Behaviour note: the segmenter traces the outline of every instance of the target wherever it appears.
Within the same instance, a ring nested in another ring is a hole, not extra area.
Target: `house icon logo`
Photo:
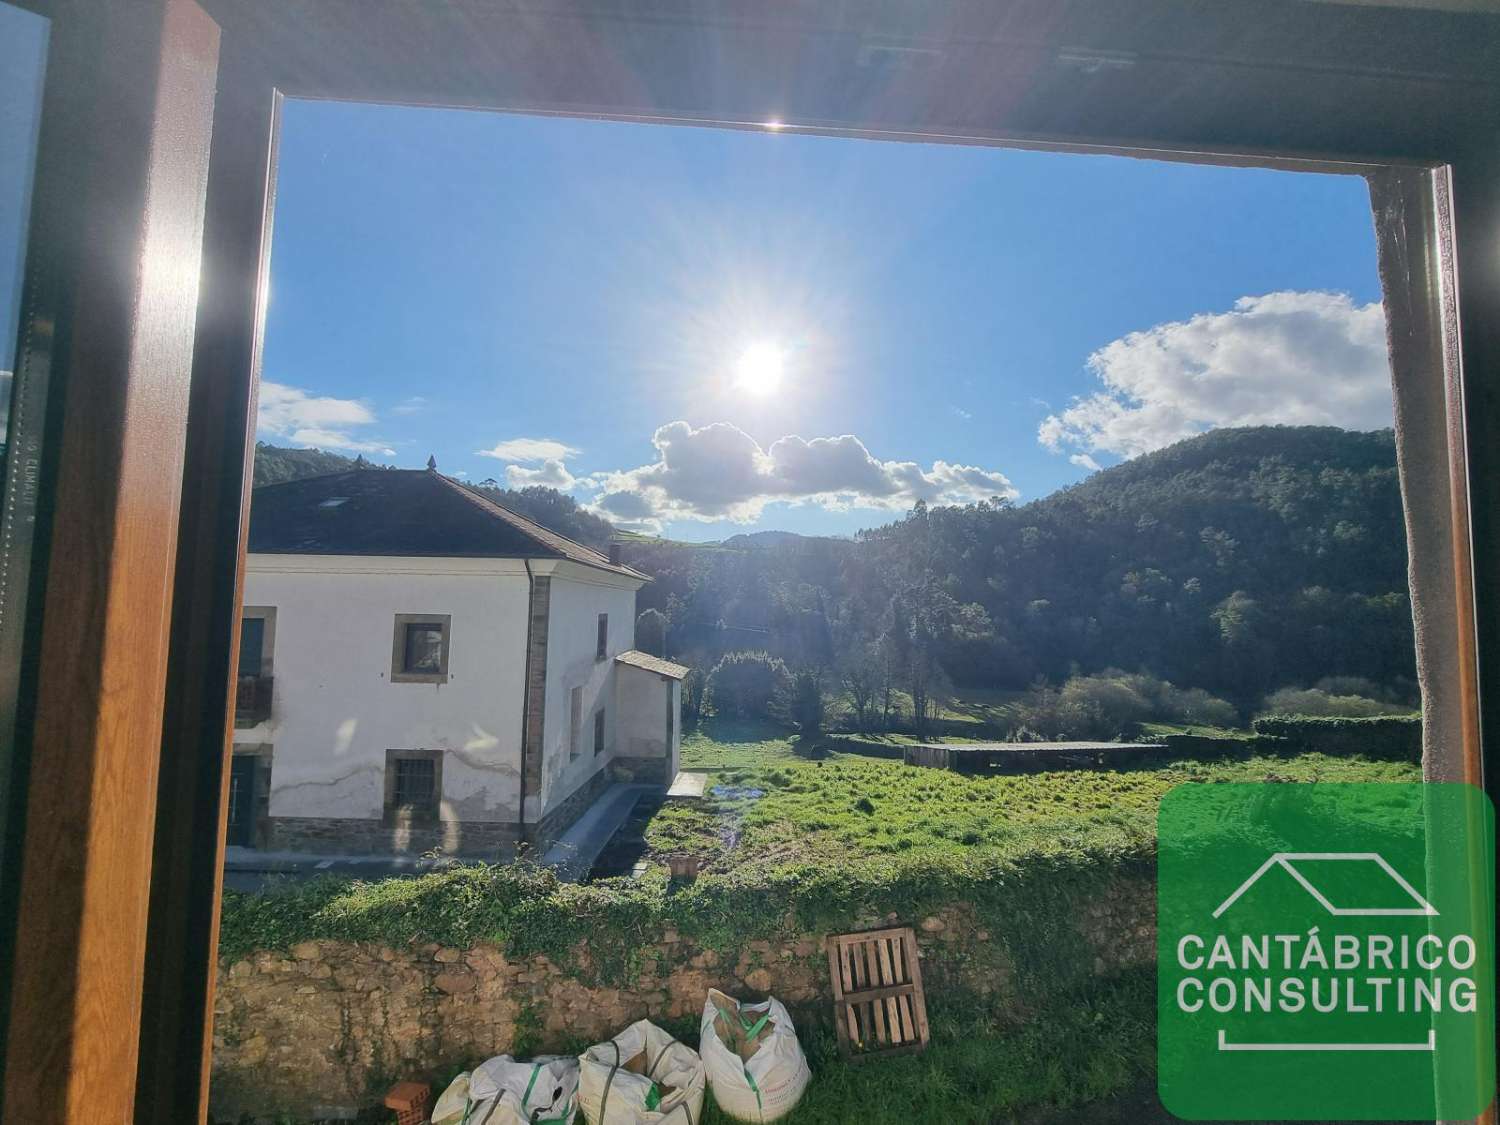
[[[1314,900],[1333,916],[1397,917],[1410,916],[1438,916],[1438,910],[1430,903],[1377,852],[1277,852],[1270,857],[1211,913],[1217,920],[1273,868],[1280,867],[1301,885]],[[1340,861],[1354,863],[1374,864],[1413,901],[1411,906],[1381,907],[1336,905],[1295,865],[1299,862],[1315,862]]]
[[[1458,783],[1187,783],[1169,789],[1159,805],[1157,843],[1157,1080],[1163,1106],[1187,1120],[1451,1120],[1473,1117],[1494,1098],[1496,1070],[1494,816],[1482,789]]]

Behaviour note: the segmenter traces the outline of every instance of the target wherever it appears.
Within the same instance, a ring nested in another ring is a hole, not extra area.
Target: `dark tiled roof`
[[[690,671],[688,667],[665,660],[639,650],[629,650],[615,655],[616,662],[628,665],[676,680],[683,680]]]
[[[647,576],[629,567],[611,563],[605,555],[547,529],[485,497],[482,492],[430,470],[371,470],[356,470],[261,486],[253,491],[248,550],[257,553],[450,557],[542,558],[565,559],[643,580]]]

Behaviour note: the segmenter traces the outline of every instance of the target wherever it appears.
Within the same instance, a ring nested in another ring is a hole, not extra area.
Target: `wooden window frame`
[[[4,1116],[38,1125],[127,1120],[175,1125],[205,1118],[238,619],[272,208],[277,107],[285,95],[754,128],[774,117],[808,133],[1140,155],[1199,162],[1365,172],[1374,184],[1389,312],[1398,344],[1440,363],[1425,403],[1435,440],[1402,472],[1404,490],[1421,476],[1452,498],[1448,529],[1427,546],[1452,595],[1432,644],[1449,675],[1442,716],[1461,775],[1497,791],[1500,692],[1478,690],[1500,664],[1500,587],[1474,566],[1500,552],[1500,254],[1500,157],[1492,143],[1500,118],[1493,82],[1449,74],[1437,32],[1466,16],[1325,4],[1280,4],[1272,21],[1249,5],[1173,6],[1169,0],[1134,0],[1138,18],[1118,19],[1118,0],[1016,6],[1001,23],[966,28],[933,72],[896,75],[873,100],[806,53],[870,34],[880,6],[838,7],[840,25],[812,5],[663,9],[632,41],[629,67],[608,55],[609,34],[631,17],[568,0],[523,18],[504,5],[335,0],[143,0],[127,5],[20,0],[53,20],[23,301],[35,326],[16,362],[55,375],[36,480],[41,499],[17,711],[17,876],[0,882]],[[1147,28],[1157,43],[1089,70],[1089,50],[1108,51],[1134,28]],[[1086,65],[1066,73],[1071,102],[1026,95],[1064,68],[1061,41]],[[1243,34],[1191,37],[1192,20],[1242,22]],[[1311,64],[1307,52],[1343,53],[1344,64]],[[1403,62],[1366,60],[1397,41]],[[884,38],[921,40],[921,32],[897,27]],[[1257,44],[1259,34],[1287,47],[1282,56]]]
[[[451,641],[451,615],[398,613],[395,617],[390,678],[391,683],[410,683],[439,684],[448,682]],[[408,645],[408,631],[411,626],[437,626],[441,631],[441,641],[439,671],[430,673],[407,671],[406,660]]]

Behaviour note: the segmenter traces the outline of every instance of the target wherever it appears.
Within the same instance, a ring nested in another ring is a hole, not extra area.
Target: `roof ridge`
[[[352,474],[363,470],[348,468],[294,477],[283,480],[269,481],[253,486],[254,491],[272,488],[314,480],[324,479]]]
[[[352,465],[347,468],[332,470],[325,472],[307,474],[282,480],[270,481],[252,486],[255,491],[288,485],[371,472],[417,474],[427,472],[423,469],[404,469],[392,466],[369,465],[362,467]]]
[[[583,562],[644,578],[650,577],[622,563],[614,563],[604,553],[552,530],[482,494],[477,487],[457,480],[434,470],[431,475],[482,510],[491,511],[509,524],[543,545],[558,551],[565,557],[571,557],[570,547],[589,556],[585,559],[573,558],[573,561]]]

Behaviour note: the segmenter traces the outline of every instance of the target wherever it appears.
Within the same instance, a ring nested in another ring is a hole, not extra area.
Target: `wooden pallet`
[[[841,1050],[846,1058],[859,1059],[887,1054],[922,1051],[929,1041],[929,1030],[915,936],[910,926],[841,935],[830,935],[826,941],[834,999],[835,1022]]]

